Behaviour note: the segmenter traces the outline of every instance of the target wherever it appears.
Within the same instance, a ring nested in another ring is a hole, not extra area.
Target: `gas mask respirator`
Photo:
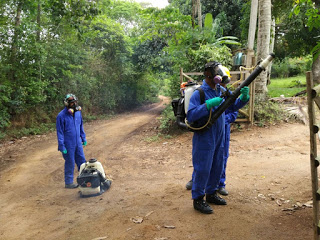
[[[78,101],[75,95],[71,94],[67,94],[64,101],[64,105],[68,108],[68,112],[72,115],[77,111],[81,111],[81,107],[78,105]]]
[[[223,83],[226,84],[230,82],[230,74],[228,69],[217,62],[210,62],[205,65],[205,76],[213,80],[214,83],[217,84]],[[209,75],[208,74],[209,71],[211,74],[211,76]]]

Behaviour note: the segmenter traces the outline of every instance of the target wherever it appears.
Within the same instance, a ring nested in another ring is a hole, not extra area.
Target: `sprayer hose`
[[[187,119],[185,119],[185,123],[190,129],[194,130],[198,131],[196,130],[201,130],[203,129],[210,123],[212,114],[212,109],[211,107],[209,117],[207,123],[200,127],[193,127],[190,125],[188,123]]]
[[[209,117],[207,123],[200,127],[193,127],[188,123],[187,119],[185,119],[185,123],[190,129],[194,130],[198,131],[196,130],[201,130],[205,128],[210,122],[212,114],[212,109],[211,107]],[[238,83],[242,81],[243,81],[242,70],[249,70],[249,71],[254,69],[254,67],[248,68],[247,68],[240,66],[240,80],[237,81],[232,84],[231,87],[233,87]]]

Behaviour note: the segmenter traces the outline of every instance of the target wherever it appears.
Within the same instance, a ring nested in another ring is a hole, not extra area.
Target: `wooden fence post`
[[[316,163],[317,155],[317,141],[316,136],[317,131],[315,131],[315,115],[314,98],[317,96],[312,96],[315,94],[312,94],[313,90],[313,81],[311,72],[307,72],[306,76],[307,86],[308,111],[309,119],[310,141],[310,158],[311,174],[312,186],[313,208],[313,224],[314,240],[319,240],[319,233],[318,229],[319,215],[318,217],[319,209],[319,201],[317,192],[318,190],[318,176]]]
[[[183,68],[180,68],[180,85],[183,81]]]

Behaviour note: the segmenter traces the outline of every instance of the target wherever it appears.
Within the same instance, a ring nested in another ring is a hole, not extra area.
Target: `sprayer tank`
[[[196,89],[201,86],[200,85],[196,83],[192,82],[189,82],[189,83],[185,85],[184,96],[185,100],[184,98],[185,113],[187,114],[188,109],[189,105],[190,99],[195,89]]]

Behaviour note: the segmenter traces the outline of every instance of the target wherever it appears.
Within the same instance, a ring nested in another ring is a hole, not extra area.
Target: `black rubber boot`
[[[65,184],[65,188],[71,189],[76,188],[80,185],[73,183],[69,184]]]
[[[202,213],[206,214],[210,214],[213,213],[213,210],[207,203],[203,198],[198,198],[200,199],[194,199],[193,202],[194,209],[201,212]]]
[[[218,193],[224,196],[227,196],[228,195],[228,191],[223,187],[221,187],[218,189]]]
[[[226,200],[220,197],[217,193],[216,191],[214,194],[206,194],[206,200],[209,204],[210,203],[218,205],[227,205],[227,204]]]
[[[193,189],[192,188],[193,182],[191,179],[186,185],[186,189],[189,190]]]

